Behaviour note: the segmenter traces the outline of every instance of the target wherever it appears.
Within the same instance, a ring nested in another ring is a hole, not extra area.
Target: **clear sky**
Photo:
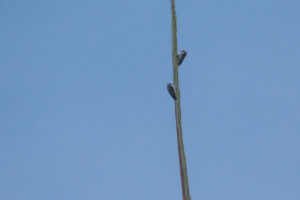
[[[174,200],[181,200],[181,193],[173,101],[166,91],[166,84],[172,81],[170,0],[115,0],[0,0],[0,200],[9,200]],[[300,11],[300,0],[246,0],[242,1],[192,0],[177,0],[178,36],[179,49],[184,49],[189,53],[180,69],[180,80],[184,139],[192,199],[219,200],[300,200]]]

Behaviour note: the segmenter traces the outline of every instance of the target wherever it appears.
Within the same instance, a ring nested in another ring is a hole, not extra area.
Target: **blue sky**
[[[172,80],[171,52],[171,30],[170,1],[153,1],[131,0],[124,1],[68,0],[63,1],[53,0],[0,0],[0,7],[0,174],[0,200],[51,200],[55,199],[90,200],[152,200],[181,199],[181,194],[173,102],[166,90],[166,84]],[[184,139],[192,199],[217,200],[221,199],[242,200],[300,200],[300,104],[300,2],[296,0],[249,0],[239,1],[193,0],[187,1],[177,0],[178,34],[179,49],[186,49],[188,55],[180,70],[180,80]]]

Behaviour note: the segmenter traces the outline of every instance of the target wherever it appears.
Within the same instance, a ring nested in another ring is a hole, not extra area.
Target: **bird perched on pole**
[[[176,100],[177,98],[174,86],[170,83],[169,84],[168,82],[167,87],[168,92],[173,99]]]
[[[179,52],[177,56],[177,62],[178,66],[180,66],[184,60],[185,56],[186,58],[187,52],[184,50],[183,50]]]

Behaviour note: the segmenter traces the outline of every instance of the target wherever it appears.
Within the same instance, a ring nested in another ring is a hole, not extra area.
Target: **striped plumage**
[[[170,83],[168,83],[167,86],[168,93],[169,93],[171,97],[175,100],[177,99],[175,90],[174,86]]]
[[[178,66],[180,66],[184,60],[185,56],[186,58],[187,52],[184,50],[183,50],[179,52],[177,56],[177,62]]]

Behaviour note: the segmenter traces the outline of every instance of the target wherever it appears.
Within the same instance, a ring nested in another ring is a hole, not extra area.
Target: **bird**
[[[167,87],[168,92],[173,99],[176,100],[177,98],[174,86],[170,83],[169,84],[168,82]]]
[[[187,54],[188,53],[184,50],[183,50],[179,52],[177,56],[177,63],[179,67],[182,63]]]

